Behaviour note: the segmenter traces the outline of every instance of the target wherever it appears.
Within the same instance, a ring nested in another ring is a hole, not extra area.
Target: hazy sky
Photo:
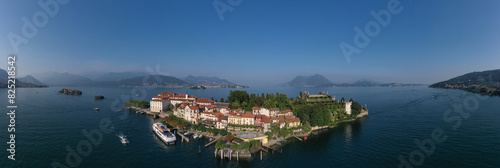
[[[388,6],[395,5],[400,1],[378,0],[318,0],[314,1],[296,0],[267,1],[263,0],[238,0],[202,1],[100,1],[71,1],[59,5],[57,12],[48,13],[35,1],[21,1],[5,0],[0,2],[0,55],[6,56],[15,52],[8,35],[12,33],[24,39],[19,45],[17,68],[20,76],[48,71],[76,73],[91,71],[124,71],[135,70],[146,71],[146,67],[159,68],[159,73],[180,77],[192,75],[218,76],[240,84],[255,85],[275,84],[287,81],[298,75],[322,74],[334,82],[343,82],[367,79],[383,82],[432,83],[470,72],[500,68],[500,0],[456,0],[452,1],[408,0],[401,1],[398,7],[399,13],[391,13],[391,20],[382,26],[370,13],[373,9],[377,14],[382,10],[388,11]],[[353,53],[348,62],[339,46],[343,42],[356,47],[354,40],[357,34],[353,27],[358,27],[366,34],[366,24],[371,32],[370,43],[364,46],[358,46],[360,53]],[[36,27],[37,31],[23,31],[23,17]],[[223,10],[233,8],[223,13],[224,19],[219,18],[214,2]],[[0,67],[6,69],[6,60]],[[49,10],[57,9],[50,5]]]

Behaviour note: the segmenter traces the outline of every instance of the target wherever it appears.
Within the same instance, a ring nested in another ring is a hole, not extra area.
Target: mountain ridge
[[[333,82],[332,82],[323,76],[319,74],[314,74],[316,75],[308,76],[297,76],[293,79],[290,81],[283,84],[283,86],[290,87],[314,87],[329,86],[333,85]]]
[[[458,89],[468,91],[473,93],[477,93],[485,95],[496,95],[500,96],[500,68],[495,70],[489,70],[477,72],[472,72],[452,78],[448,80],[435,83],[428,87],[435,88],[454,89]]]

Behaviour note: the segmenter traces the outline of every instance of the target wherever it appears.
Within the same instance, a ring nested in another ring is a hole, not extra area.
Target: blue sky
[[[90,71],[116,72],[129,71],[145,71],[146,67],[160,67],[160,73],[178,77],[190,75],[218,76],[240,84],[253,85],[267,85],[285,82],[298,75],[322,74],[334,82],[350,82],[362,79],[368,79],[381,82],[432,83],[451,78],[465,73],[500,68],[500,20],[500,0],[474,1],[470,0],[442,1],[400,0],[401,13],[391,15],[391,20],[386,27],[381,27],[379,32],[359,54],[353,54],[349,63],[338,45],[343,42],[353,45],[356,32],[352,29],[356,26],[363,30],[367,23],[375,20],[369,11],[387,10],[389,1],[349,0],[318,0],[313,2],[301,0],[276,1],[252,0],[242,0],[241,4],[232,6],[233,10],[224,12],[224,20],[220,20],[212,1],[163,1],[147,2],[126,0],[122,1],[94,1],[70,1],[66,4],[59,4],[59,10],[43,27],[39,27],[35,36],[27,39],[28,43],[19,45],[17,70],[20,76],[48,71],[67,72],[77,74]],[[14,50],[7,34],[12,33],[22,36],[23,16],[32,22],[35,14],[43,10],[36,1],[0,1],[0,35],[0,55],[13,54]],[[220,0],[224,4],[231,6],[227,0]],[[6,69],[6,62],[0,68]]]

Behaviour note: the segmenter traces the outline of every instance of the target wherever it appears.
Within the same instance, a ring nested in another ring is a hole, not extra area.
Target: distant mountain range
[[[284,84],[283,86],[292,87],[328,87],[333,85],[333,82],[332,82],[323,76],[318,74],[314,74],[316,75],[308,76],[298,76],[296,77],[292,80]]]
[[[241,86],[217,77],[207,77],[201,76],[195,77],[190,75],[183,80],[175,77],[162,75],[149,75],[145,72],[117,72],[103,73],[99,76],[95,76],[101,73],[95,72],[87,73],[83,73],[94,78],[95,79],[90,79],[84,76],[66,73],[46,72],[47,73],[36,74],[34,76],[27,76],[25,81],[38,84],[45,83],[54,86],[107,86],[114,87],[112,86],[129,87],[185,87],[200,86],[213,87],[236,88],[247,87],[245,86]]]
[[[451,79],[433,84],[428,87],[436,88],[458,89],[480,94],[489,95],[500,95],[500,69],[495,70],[491,70],[479,72],[474,72],[465,74]]]
[[[247,86],[241,86],[228,81],[225,79],[221,79],[217,77],[211,77],[201,76],[197,76],[197,77],[189,75],[183,80],[193,85],[200,86],[208,86],[226,88],[247,88]]]
[[[282,86],[293,87],[372,87],[376,86],[383,87],[409,86],[414,86],[423,85],[421,84],[412,84],[390,83],[380,83],[367,80],[362,80],[352,83],[339,83],[337,84],[332,82],[323,76],[319,74],[314,74],[316,75],[308,76],[298,76],[289,82],[282,84]]]
[[[111,72],[104,74],[100,76],[93,80],[96,81],[117,81],[125,79],[150,75],[146,72]]]
[[[25,83],[30,83],[32,84],[45,86],[47,85],[43,83],[38,80],[32,76],[31,75],[27,75],[27,76],[20,78],[18,78],[18,80]]]
[[[119,86],[124,87],[135,87],[139,86],[146,87],[188,87],[192,86],[188,83],[184,81],[174,77],[161,75],[147,75],[149,76],[144,76],[125,79],[123,79],[117,82]]]
[[[48,87],[33,77],[28,75],[28,76],[20,78],[15,79],[15,87],[19,88],[24,87]],[[9,84],[8,81],[8,74],[5,70],[1,69],[0,70],[0,88],[7,88]]]
[[[88,78],[82,76],[66,73],[68,72],[63,73],[51,72],[48,72],[39,74],[32,75],[36,78],[40,80],[40,81],[49,85],[53,85],[58,86],[56,85],[65,86],[77,86],[90,85],[94,83],[94,81],[93,81]]]

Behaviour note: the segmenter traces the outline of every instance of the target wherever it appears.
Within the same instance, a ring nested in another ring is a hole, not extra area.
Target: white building
[[[351,115],[352,111],[351,108],[352,102],[348,101],[346,101],[345,104],[345,109],[347,114],[350,115]]]
[[[228,116],[220,116],[218,120],[216,126],[217,129],[223,129],[227,127],[228,121]]]
[[[155,112],[162,112],[167,111],[170,104],[170,100],[168,99],[161,98],[157,97],[153,97],[151,101],[150,102],[150,111]]]

